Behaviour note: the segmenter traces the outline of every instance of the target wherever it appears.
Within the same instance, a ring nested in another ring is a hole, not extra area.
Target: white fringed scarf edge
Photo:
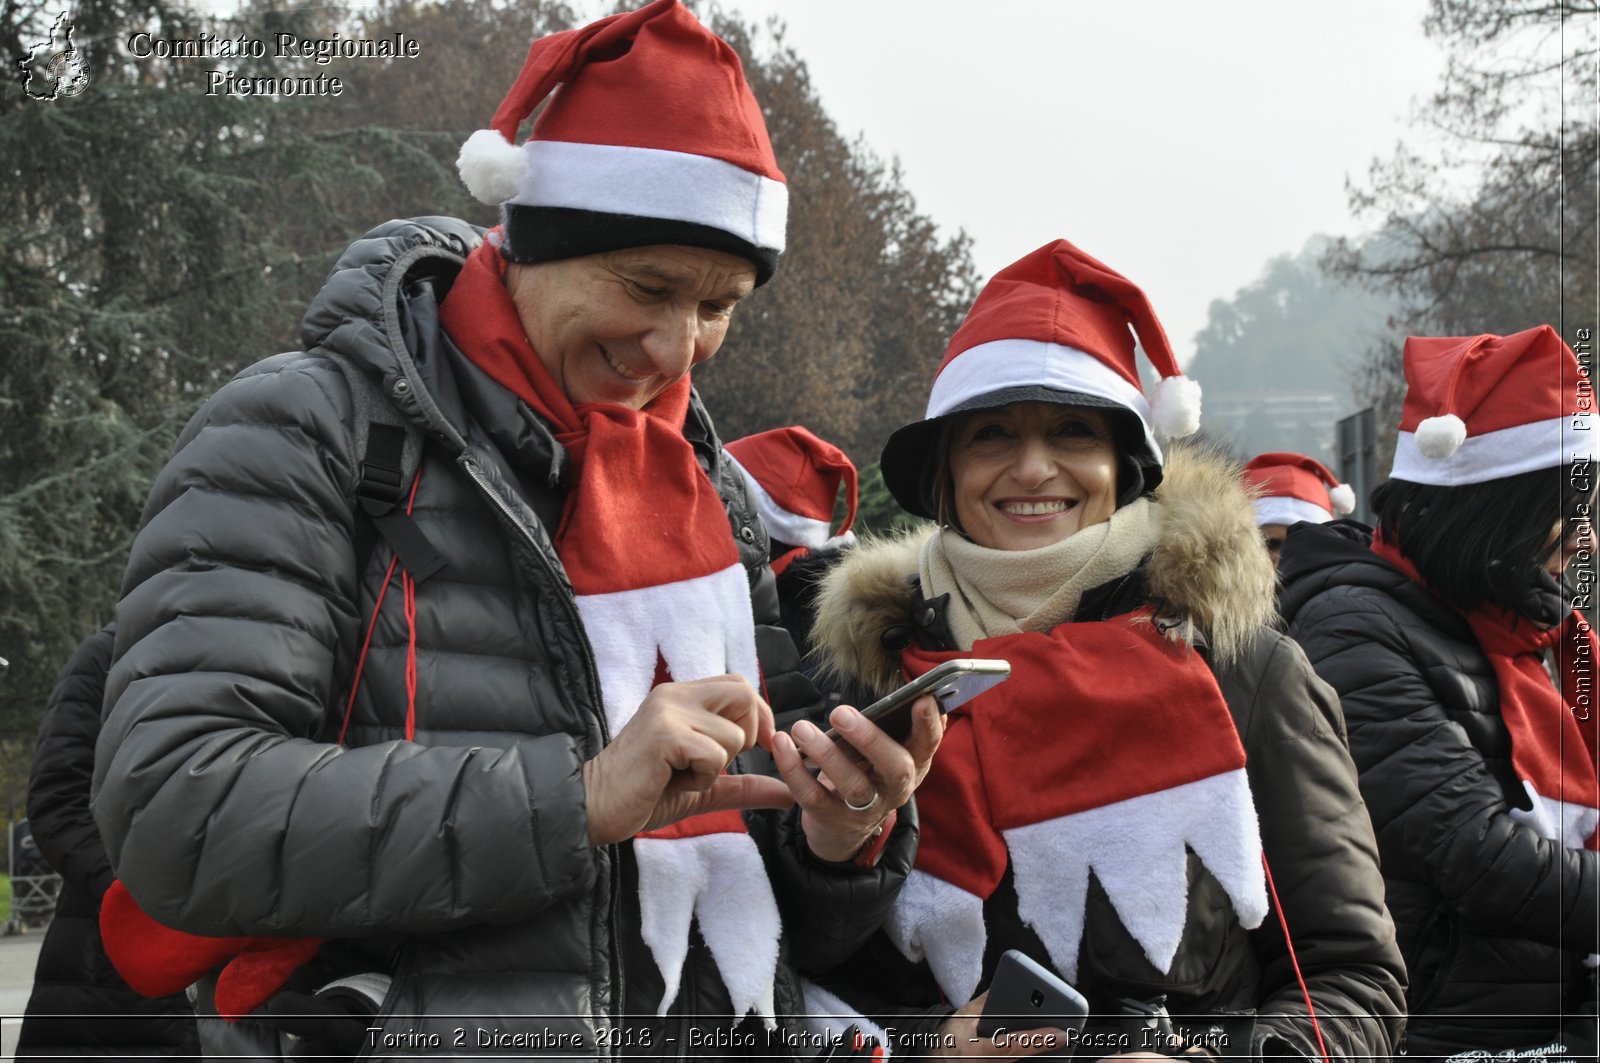
[[[636,839],[642,934],[661,971],[665,988],[658,1014],[665,1015],[678,995],[692,920],[696,920],[733,1003],[735,1022],[751,1011],[760,1016],[769,1030],[775,1028],[774,989],[782,922],[759,850],[747,833],[715,833],[688,837]],[[645,588],[579,596],[577,602],[595,656],[610,732],[615,735],[630,721],[654,685],[659,657],[676,682],[734,673],[759,685],[753,616],[746,571],[738,563],[710,575]]]

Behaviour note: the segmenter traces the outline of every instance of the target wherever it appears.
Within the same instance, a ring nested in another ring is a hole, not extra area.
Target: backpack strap
[[[403,506],[409,486],[416,478],[422,460],[424,437],[420,430],[391,405],[374,378],[343,355],[323,348],[321,352],[337,365],[347,381],[353,405],[351,428],[355,454],[361,455],[356,496],[354,544],[358,571],[364,571],[381,536],[416,583],[421,583],[446,568],[446,563]]]

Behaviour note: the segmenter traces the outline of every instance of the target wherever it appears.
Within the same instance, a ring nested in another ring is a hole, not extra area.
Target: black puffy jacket
[[[90,812],[90,784],[107,669],[112,655],[114,625],[89,636],[73,653],[52,692],[41,726],[32,764],[28,794],[29,824],[40,851],[62,879],[55,914],[40,948],[33,986],[18,1039],[18,1060],[44,1056],[173,1057],[193,1055],[198,1049],[193,1009],[183,994],[150,1000],[133,991],[112,967],[101,942],[99,920],[100,901],[113,880],[110,864]]]
[[[119,876],[151,916],[191,933],[325,936],[317,977],[376,970],[393,976],[366,1053],[372,1059],[490,1049],[516,1056],[558,1041],[573,1058],[609,1058],[622,1053],[619,1016],[657,1002],[635,988],[626,847],[588,845],[581,766],[609,740],[592,653],[548,531],[561,511],[562,451],[546,425],[456,351],[439,330],[436,306],[481,234],[463,223],[435,218],[386,224],[349,248],[305,317],[305,352],[278,356],[246,370],[200,409],[153,489],[127,570],[96,776],[95,811]],[[416,740],[404,741],[407,623],[393,594],[380,610],[342,747],[338,745],[353,668],[389,557],[379,548],[357,573],[351,389],[322,350],[331,348],[366,370],[427,438],[413,518],[448,566],[416,592]],[[768,862],[794,962],[819,964],[842,955],[875,926],[898,885],[894,859],[867,873],[812,863],[790,814],[747,817]],[[757,618],[776,618],[765,532],[697,400],[684,430],[724,497],[750,575]],[[674,1014],[727,1014],[727,999],[702,944],[693,947]],[[212,1050],[259,1051],[259,1023],[201,1023]],[[757,637],[768,674],[787,639],[770,623]],[[799,1009],[794,975],[780,967],[779,1012]],[[687,1046],[656,1043],[649,1049],[671,1055]]]
[[[1600,854],[1567,849],[1518,822],[1511,813],[1529,802],[1512,768],[1510,736],[1499,713],[1498,685],[1490,663],[1460,613],[1370,551],[1368,530],[1349,521],[1330,525],[1296,525],[1287,540],[1280,567],[1282,615],[1320,676],[1338,690],[1349,728],[1351,748],[1380,847],[1387,898],[1410,973],[1408,1053],[1421,1056],[1524,1047],[1565,1038],[1560,1017],[1580,1008],[1593,985],[1583,957],[1596,950],[1600,900]]]

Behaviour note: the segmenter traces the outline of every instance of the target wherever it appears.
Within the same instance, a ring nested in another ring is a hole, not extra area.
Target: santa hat
[[[726,449],[745,478],[756,501],[758,511],[774,540],[798,548],[773,559],[774,572],[779,572],[796,557],[812,549],[854,543],[854,535],[850,530],[857,512],[857,470],[845,452],[798,425],[755,434],[726,444]],[[832,532],[833,513],[841,484],[845,491],[845,513],[838,534]]]
[[[1404,347],[1404,370],[1407,386],[1392,472],[1394,478],[1421,484],[1451,486],[1484,482],[1595,457],[1594,391],[1588,367],[1580,365],[1574,353],[1551,327],[1543,325],[1507,336],[1443,337],[1409,337]]]
[[[1259,455],[1246,464],[1243,471],[1244,482],[1260,491],[1255,503],[1256,523],[1290,525],[1300,522],[1325,523],[1355,510],[1354,490],[1347,484],[1343,484],[1322,462],[1293,452],[1273,452]]]
[[[462,178],[476,198],[502,207],[504,257],[513,262],[534,263],[649,244],[680,244],[726,251],[752,260],[759,285],[771,277],[785,242],[787,191],[760,112],[734,50],[700,24],[677,0],[659,0],[643,8],[534,41],[519,77],[493,117],[492,128],[473,133],[457,159]],[[527,141],[516,147],[517,127],[548,97]]]
[[[886,485],[907,511],[933,519],[932,477],[937,471],[937,421],[951,415],[1023,401],[1043,401],[1111,409],[1136,419],[1133,459],[1146,469],[1146,487],[1159,483],[1161,452],[1155,437],[1180,438],[1199,428],[1200,386],[1183,375],[1164,331],[1143,292],[1129,280],[1067,242],[1058,239],[998,272],[986,285],[952,339],[933,384],[924,419],[895,432],[885,447],[881,464]],[[1135,354],[1135,338],[1160,377],[1148,400],[1141,385]]]

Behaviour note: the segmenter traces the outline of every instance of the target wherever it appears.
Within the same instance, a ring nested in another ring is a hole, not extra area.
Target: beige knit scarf
[[[1156,546],[1164,514],[1158,503],[1142,497],[1114,512],[1109,520],[1087,527],[1050,546],[1022,551],[992,549],[975,544],[953,529],[943,528],[925,541],[918,560],[922,595],[931,598],[949,592],[950,598],[946,613],[951,633],[961,649],[969,649],[975,640],[1027,632],[1045,632],[1072,618],[1084,593],[1133,571]]]

